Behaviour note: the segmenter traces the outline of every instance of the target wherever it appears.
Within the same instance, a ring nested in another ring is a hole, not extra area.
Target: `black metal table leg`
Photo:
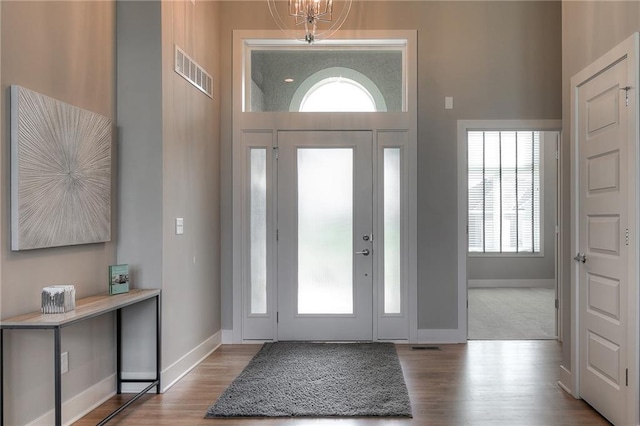
[[[156,297],[156,379],[158,383],[156,387],[156,393],[159,394],[161,393],[161,385],[160,381],[161,367],[161,297],[159,293]]]
[[[61,367],[61,334],[60,327],[56,327],[54,330],[54,377],[55,399],[55,426],[62,426],[62,390]]]
[[[122,329],[121,322],[121,309],[117,309],[116,314],[116,363],[117,385],[117,394],[122,394],[122,338],[121,333]]]
[[[0,426],[4,425],[4,374],[3,353],[4,355],[3,348],[3,329],[0,328]]]

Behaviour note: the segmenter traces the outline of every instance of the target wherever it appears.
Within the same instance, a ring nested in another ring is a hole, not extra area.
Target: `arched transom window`
[[[333,67],[316,72],[301,83],[291,101],[290,112],[383,112],[387,110],[383,95],[374,82],[363,74],[350,68],[338,67]]]

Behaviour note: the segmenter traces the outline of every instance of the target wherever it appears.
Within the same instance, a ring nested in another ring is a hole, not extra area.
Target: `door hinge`
[[[559,160],[559,153],[556,149],[555,154],[555,159],[558,160]]]
[[[628,227],[625,231],[625,243],[628,247],[629,243],[629,237],[630,233]]]
[[[466,306],[467,304],[467,310],[469,307],[469,302],[467,299]]]
[[[626,86],[622,88],[619,89],[625,91],[625,104],[628,108],[629,104],[629,90],[633,89],[632,88],[631,86]]]
[[[625,371],[625,385],[628,386],[628,367]]]
[[[275,159],[278,160],[279,158],[279,148],[277,147],[273,147],[273,151]]]
[[[555,309],[559,309],[559,300],[557,299],[555,299]]]
[[[279,312],[276,312],[276,322],[279,323]]]
[[[276,233],[276,241],[279,241],[279,231],[277,228]]]

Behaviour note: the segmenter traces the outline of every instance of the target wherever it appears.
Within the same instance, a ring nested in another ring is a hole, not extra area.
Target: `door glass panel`
[[[267,257],[266,253],[267,243],[267,224],[266,205],[267,191],[266,148],[250,149],[250,250],[251,262],[250,271],[251,305],[250,310],[251,314],[267,314]]]
[[[353,149],[326,149],[302,148],[297,150],[298,182],[297,194],[298,224],[298,314],[353,314],[353,168]]]
[[[384,208],[383,212],[384,218],[384,314],[396,314],[401,313],[401,288],[400,284],[401,272],[400,258],[401,252],[400,238],[401,234],[400,203],[401,184],[400,179],[400,148],[384,148]]]

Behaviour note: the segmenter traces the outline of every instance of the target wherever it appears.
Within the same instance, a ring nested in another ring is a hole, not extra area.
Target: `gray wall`
[[[562,44],[563,48],[562,67],[563,129],[564,127],[562,152],[563,160],[563,194],[570,194],[570,142],[571,138],[570,119],[570,78],[576,74],[635,32],[640,31],[640,2],[606,2],[562,2]],[[571,298],[570,269],[565,266],[562,277],[563,305],[563,325],[564,343],[570,342],[571,335],[570,320],[570,302]],[[570,230],[571,219],[570,214],[569,196],[563,213],[563,250],[562,257],[564,265],[572,265]],[[570,345],[563,345],[563,365],[571,371]]]
[[[117,2],[117,118],[119,138],[118,203],[121,220],[117,237],[117,262],[129,264],[131,275],[131,286],[138,288],[162,288],[162,216],[163,177],[162,122],[161,3],[151,2]],[[131,342],[137,342],[135,354],[125,350],[123,361],[123,372],[142,371],[153,371],[153,365],[149,365],[149,360],[155,359],[153,342],[145,342],[153,336],[155,308],[151,301],[123,311],[123,339],[126,348]]]
[[[418,31],[418,323],[419,329],[450,329],[458,327],[457,320],[457,119],[557,119],[561,117],[561,7],[559,2],[509,2],[489,1],[455,2],[378,1],[374,2],[355,2],[343,29],[409,29]],[[231,183],[232,97],[232,31],[236,29],[277,29],[264,1],[222,1],[220,5],[223,18],[220,23],[222,66],[221,118],[222,224],[222,271],[223,329],[232,329]],[[454,96],[455,110],[444,110],[444,96]]]
[[[468,279],[489,280],[551,280],[555,278],[555,261],[556,251],[555,242],[557,179],[556,143],[558,132],[544,132],[542,137],[543,171],[543,184],[542,188],[543,200],[543,256],[521,257],[507,257],[469,256],[467,265]]]
[[[10,252],[9,159],[8,85],[18,84],[49,96],[111,118],[115,122],[115,4],[111,2],[1,2],[1,104],[5,108],[2,117],[2,149],[0,153],[0,214],[2,219],[0,248],[1,318],[40,310],[40,291],[46,285],[67,283],[75,285],[78,298],[105,292],[107,288],[107,267],[116,260],[114,242],[18,252]],[[53,338],[51,332],[12,331],[5,331],[4,351],[5,355],[5,425],[19,425],[29,423],[53,408]],[[62,350],[69,352],[69,372],[63,376],[63,400],[67,399],[114,374],[114,368],[112,317],[104,316],[62,330]],[[119,222],[116,202],[112,206],[112,236],[116,235]],[[115,201],[117,161],[114,150],[112,200]]]
[[[206,96],[174,71],[174,45],[177,45],[214,77],[214,95],[218,93],[219,43],[215,23],[218,18],[216,2],[127,2],[118,2],[118,121],[120,129],[120,213],[122,220],[117,250],[118,262],[131,264],[134,287],[162,288],[163,349],[162,353],[163,387],[177,378],[172,366],[220,330],[219,267],[219,101]],[[135,348],[125,353],[124,371],[153,371],[152,354],[154,335],[143,331],[153,329],[153,304],[128,313],[127,319],[137,324],[125,330],[125,344],[130,343]],[[175,235],[175,217],[184,218],[184,235]]]
[[[168,367],[221,329],[220,294],[220,228],[219,135],[220,121],[219,80],[220,51],[217,25],[211,24],[219,21],[218,2],[203,1],[167,2],[162,1],[163,137],[163,329],[164,335],[163,366]],[[214,100],[208,97],[174,72],[174,44],[179,46],[192,58],[214,77]],[[175,235],[175,217],[184,217],[184,235]]]

